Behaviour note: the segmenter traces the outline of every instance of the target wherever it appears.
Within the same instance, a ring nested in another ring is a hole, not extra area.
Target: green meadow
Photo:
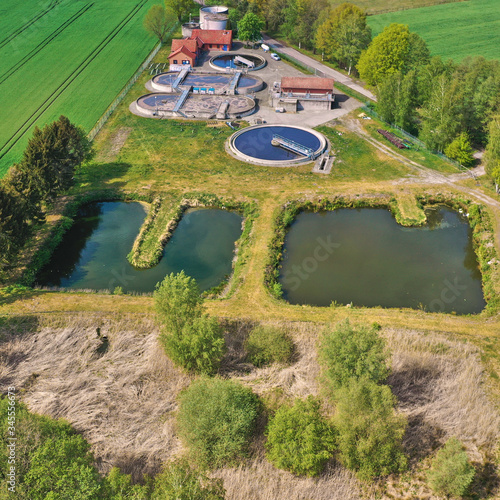
[[[9,166],[19,158],[35,125],[42,126],[64,114],[86,130],[90,130],[155,45],[155,39],[148,36],[142,25],[145,14],[155,0],[77,0],[29,0],[22,2],[15,0],[3,0],[0,4],[0,97],[3,118],[0,122],[0,177],[4,175]]]
[[[451,3],[400,11],[372,16],[368,18],[374,36],[381,32],[384,27],[392,23],[399,23],[409,25],[410,30],[418,33],[427,43],[432,55],[438,55],[445,59],[452,59],[458,62],[468,56],[482,56],[488,59],[500,59],[500,0],[471,0]]]

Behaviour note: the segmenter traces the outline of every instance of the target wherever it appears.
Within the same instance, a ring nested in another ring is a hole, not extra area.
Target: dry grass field
[[[2,386],[13,385],[23,389],[23,399],[33,411],[68,419],[91,444],[101,471],[106,472],[115,464],[138,479],[145,473],[155,474],[163,462],[184,451],[175,433],[174,418],[179,392],[191,382],[191,378],[175,368],[159,349],[156,324],[144,314],[91,314],[15,316],[3,324],[0,351],[0,379]],[[486,392],[486,377],[480,361],[480,351],[469,343],[458,342],[440,334],[401,328],[386,328],[381,331],[391,352],[392,371],[389,382],[399,401],[398,410],[408,416],[409,427],[404,443],[414,475],[390,479],[381,485],[369,487],[360,483],[347,471],[333,461],[318,479],[298,478],[286,472],[277,470],[264,460],[262,434],[253,439],[251,456],[237,467],[215,471],[213,476],[222,477],[230,500],[297,500],[307,498],[318,500],[369,498],[377,491],[380,498],[416,498],[404,494],[405,489],[419,492],[418,498],[432,498],[421,478],[422,459],[430,454],[450,436],[456,436],[466,444],[469,455],[479,470],[490,465],[500,433],[500,415]],[[312,323],[279,321],[271,323],[286,329],[294,340],[297,350],[295,361],[289,366],[275,366],[258,369],[245,362],[243,342],[254,322],[227,320],[224,325],[229,350],[223,362],[222,376],[238,380],[259,394],[269,407],[284,401],[319,393],[317,378],[319,370],[316,358],[317,337],[323,327]],[[110,340],[107,349],[102,349],[96,328]],[[488,483],[480,487],[491,490],[495,486]],[[328,414],[333,408],[324,407]]]

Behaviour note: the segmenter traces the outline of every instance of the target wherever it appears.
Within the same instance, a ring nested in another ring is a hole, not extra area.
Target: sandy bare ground
[[[144,315],[108,316],[87,314],[45,319],[34,316],[14,319],[0,331],[0,381],[3,387],[14,385],[22,395],[23,400],[32,411],[68,420],[91,444],[101,471],[105,472],[115,465],[139,479],[143,473],[155,474],[163,463],[184,450],[176,435],[174,422],[177,396],[192,378],[175,368],[162,352],[157,342],[158,331],[153,321]],[[413,466],[451,436],[457,436],[465,442],[471,457],[478,464],[484,463],[494,450],[500,434],[500,416],[486,394],[479,352],[475,347],[420,332],[388,329],[382,332],[392,353],[393,374],[388,380],[399,400],[399,410],[407,415],[410,423],[404,444]],[[225,322],[229,350],[223,364],[222,375],[239,380],[263,397],[277,391],[285,400],[319,393],[316,348],[320,326],[310,323],[280,323],[293,337],[297,347],[296,361],[290,366],[256,369],[244,361],[243,342],[251,326],[248,322]],[[319,479],[297,478],[268,464],[264,459],[261,435],[253,445],[252,456],[238,468],[220,470],[214,474],[224,479],[229,499],[240,500],[263,499],[289,500],[311,498],[316,500],[361,498],[359,483],[349,472],[333,462]],[[109,338],[109,348],[102,350],[102,335]],[[420,492],[426,488],[417,483]]]

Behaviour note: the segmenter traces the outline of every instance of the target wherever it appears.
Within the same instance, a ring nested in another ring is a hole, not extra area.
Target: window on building
[[[177,60],[173,60],[173,64],[178,64],[178,61]]]

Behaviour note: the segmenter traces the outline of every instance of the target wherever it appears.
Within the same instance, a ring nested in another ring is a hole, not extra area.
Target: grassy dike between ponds
[[[484,297],[487,304],[485,310],[486,314],[494,314],[500,311],[500,296],[498,292],[498,286],[500,282],[500,262],[495,248],[493,226],[486,208],[460,196],[443,194],[396,197],[382,194],[371,197],[354,197],[338,196],[330,199],[326,198],[321,198],[309,200],[290,200],[276,210],[273,223],[273,235],[268,248],[268,261],[265,268],[264,283],[272,295],[276,298],[282,300],[282,287],[278,280],[285,238],[289,227],[300,212],[305,211],[319,212],[324,211],[330,211],[342,208],[385,208],[391,211],[399,224],[407,227],[423,225],[426,221],[424,207],[434,205],[444,205],[455,210],[467,213],[472,232],[473,244],[482,276],[482,285]],[[416,206],[412,207],[410,201]]]
[[[159,196],[154,199],[151,205],[151,209],[135,241],[132,249],[127,257],[130,264],[139,269],[148,269],[155,266],[160,261],[165,246],[172,236],[185,211],[191,208],[197,207],[221,209],[238,212],[243,218],[243,226],[242,233],[236,244],[236,254],[233,263],[233,271],[230,278],[208,292],[209,297],[222,295],[226,298],[231,296],[241,280],[242,265],[248,260],[249,244],[253,223],[258,214],[257,206],[255,202],[236,201],[232,199],[219,197],[213,194],[201,193],[185,193],[181,196],[175,196],[168,198]]]

